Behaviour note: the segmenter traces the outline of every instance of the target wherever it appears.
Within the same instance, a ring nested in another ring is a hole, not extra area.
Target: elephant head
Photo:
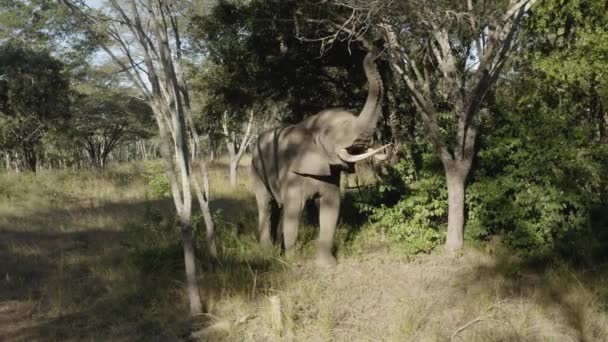
[[[364,106],[358,117],[341,109],[333,109],[325,110],[305,120],[298,125],[302,132],[297,154],[294,159],[291,170],[297,173],[320,176],[330,176],[332,166],[337,167],[342,170],[352,171],[354,163],[373,156],[377,159],[382,160],[386,159],[387,154],[378,154],[391,144],[372,149],[373,137],[380,114],[383,95],[383,84],[371,51],[364,57],[363,66],[368,82],[368,95]]]

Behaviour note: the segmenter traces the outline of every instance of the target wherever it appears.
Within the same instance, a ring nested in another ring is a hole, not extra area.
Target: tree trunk
[[[215,229],[214,224],[209,206],[209,178],[206,163],[201,159],[201,171],[203,179],[204,190],[201,186],[196,177],[193,177],[193,184],[205,222],[206,232],[207,251],[212,258],[216,259],[218,258],[216,245],[215,244]]]
[[[232,156],[231,155],[230,166],[230,183],[231,187],[236,187],[237,185],[237,177],[238,161]]]
[[[25,148],[24,149],[24,165],[29,171],[36,172],[37,168],[37,157],[36,153],[33,149]]]
[[[465,191],[466,173],[450,168],[446,168],[446,174],[448,194],[448,223],[445,247],[448,251],[453,252],[462,249],[464,240],[464,231]]]
[[[604,144],[608,144],[607,126],[608,120],[608,112],[602,110],[598,116],[599,139],[600,143]]]
[[[196,265],[196,256],[195,258],[191,227],[191,214],[190,209],[186,206],[180,215],[182,239],[187,285],[187,291],[189,299],[190,311],[193,316],[202,313],[202,306],[199,292]]]

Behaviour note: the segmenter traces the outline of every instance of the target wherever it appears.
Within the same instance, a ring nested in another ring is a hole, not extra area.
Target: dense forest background
[[[145,163],[156,171],[145,179],[146,186],[157,199],[172,199],[175,205],[162,208],[170,216],[131,230],[129,234],[158,234],[157,229],[181,227],[182,237],[157,238],[193,246],[202,265],[188,265],[188,247],[184,247],[187,274],[198,270],[203,278],[216,271],[242,227],[214,205],[214,197],[224,186],[243,196],[247,173],[238,171],[247,161],[248,148],[259,132],[280,124],[295,123],[325,108],[343,107],[356,112],[363,106],[367,92],[361,61],[370,43],[381,53],[377,60],[386,90],[376,140],[393,144],[390,161],[360,166],[366,173],[350,179],[344,197],[341,224],[348,226],[337,247],[348,251],[354,241],[378,239],[410,258],[432,252],[445,244],[451,212],[449,207],[451,171],[443,150],[452,158],[471,159],[463,178],[464,246],[498,245],[531,265],[559,262],[593,269],[605,265],[608,248],[608,1],[591,0],[539,0],[512,17],[506,16],[518,1],[439,1],[432,6],[426,1],[321,1],[252,0],[248,1],[110,1],[106,3],[82,1],[0,1],[0,162],[5,178],[14,175],[22,180],[61,171],[102,176],[128,163]],[[459,95],[467,99],[470,92],[473,104],[466,110],[466,124],[475,128],[471,145],[461,145]],[[494,24],[509,28],[504,37],[496,38],[496,49],[485,75],[481,71],[486,49],[490,47]],[[131,246],[139,263],[150,255],[171,260],[176,256],[150,253],[156,242]],[[0,189],[2,201],[18,198],[8,181]],[[392,47],[385,25],[397,28],[397,48]],[[230,174],[230,184],[215,183],[218,170]],[[443,28],[450,46],[442,53],[439,35]],[[450,56],[455,62],[451,72],[441,66]],[[191,313],[204,311],[190,296]],[[154,209],[145,209],[149,217],[163,216]],[[200,204],[191,216],[188,202]],[[395,61],[405,61],[401,74]],[[418,79],[407,79],[408,71]]]

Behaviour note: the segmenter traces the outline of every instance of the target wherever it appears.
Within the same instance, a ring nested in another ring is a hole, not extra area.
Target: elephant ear
[[[300,145],[292,160],[290,169],[291,171],[299,174],[317,176],[327,176],[331,175],[330,162],[328,158],[328,155],[321,144],[310,134],[304,143]]]

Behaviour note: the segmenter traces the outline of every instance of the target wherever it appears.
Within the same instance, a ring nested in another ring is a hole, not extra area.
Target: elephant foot
[[[271,249],[273,246],[271,239],[269,237],[267,238],[261,238],[260,241],[260,245],[262,248],[263,249],[268,250],[266,249]]]
[[[288,264],[295,265],[299,263],[299,257],[295,249],[291,248],[289,249],[284,251],[283,253],[283,257],[284,259]]]
[[[319,252],[315,260],[315,264],[319,267],[324,268],[332,268],[336,266],[337,264],[337,260],[331,253],[321,252]]]

